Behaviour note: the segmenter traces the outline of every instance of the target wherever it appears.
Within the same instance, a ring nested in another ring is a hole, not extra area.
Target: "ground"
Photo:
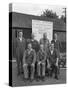
[[[66,69],[60,69],[60,73],[59,80],[55,80],[54,78],[50,78],[46,77],[45,80],[46,81],[41,81],[41,79],[38,83],[35,79],[33,82],[28,82],[30,81],[24,82],[23,79],[23,75],[17,76],[17,70],[16,63],[14,61],[12,64],[12,77],[13,81],[12,79],[12,85],[15,86],[26,86],[30,85],[28,86],[33,85],[44,85],[57,84],[65,84],[66,82]]]

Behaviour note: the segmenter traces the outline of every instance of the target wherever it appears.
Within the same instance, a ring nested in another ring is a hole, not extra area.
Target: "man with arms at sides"
[[[56,32],[54,35],[54,39],[52,41],[54,44],[54,48],[57,49],[59,56],[59,60],[60,58],[60,48],[62,48],[60,41],[58,40],[58,36]],[[60,68],[58,68],[58,74],[60,74]]]
[[[57,51],[58,50],[54,48],[54,42],[51,42],[50,48],[47,54],[47,68],[50,69],[51,73],[50,71],[50,75],[51,77],[54,72],[55,75],[55,79],[59,80],[58,79],[58,68],[59,56]]]
[[[26,51],[25,49],[23,60],[23,64],[24,74],[24,79],[27,80],[29,79],[31,82],[34,78],[35,66],[36,58],[36,54],[34,49],[32,49],[32,44],[30,43],[28,43],[28,47]]]
[[[40,44],[40,49],[37,54],[37,69],[38,79],[41,78],[43,80],[45,80],[45,62],[46,58],[44,48],[43,44]]]
[[[59,42],[57,34],[55,32],[54,37],[55,38],[51,41],[54,42],[54,48],[57,49],[59,54],[60,54],[61,43]]]
[[[23,64],[22,60],[25,49],[26,44],[25,40],[23,36],[23,32],[21,30],[18,34],[18,36],[16,40],[16,57],[17,65],[18,75],[20,75],[21,71],[23,74],[23,66],[22,68]],[[20,71],[20,67],[21,65],[21,69]]]

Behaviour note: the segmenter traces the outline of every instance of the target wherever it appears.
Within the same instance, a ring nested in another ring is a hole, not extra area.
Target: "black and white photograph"
[[[53,5],[38,4],[22,3],[10,3],[9,6],[9,85],[13,87],[24,86],[44,85],[62,84],[66,84],[66,72],[67,68],[66,63],[66,26],[66,12],[67,8],[65,6]]]

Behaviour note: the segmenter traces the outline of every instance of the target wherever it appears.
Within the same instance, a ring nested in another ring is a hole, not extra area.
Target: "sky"
[[[23,3],[13,3],[12,6],[12,11],[15,12],[23,13],[27,14],[36,15],[38,16],[42,14],[42,12],[46,9],[53,10],[51,11],[56,12],[59,17],[62,15],[66,15],[63,13],[64,9],[62,9],[66,7],[62,6],[56,6],[52,5],[54,6],[51,5],[39,4]]]

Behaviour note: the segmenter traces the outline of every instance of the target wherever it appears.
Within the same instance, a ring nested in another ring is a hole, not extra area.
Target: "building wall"
[[[59,41],[64,42],[66,42],[66,32],[61,32],[63,31],[59,32],[58,30],[58,32],[54,30],[54,33],[57,33]]]

